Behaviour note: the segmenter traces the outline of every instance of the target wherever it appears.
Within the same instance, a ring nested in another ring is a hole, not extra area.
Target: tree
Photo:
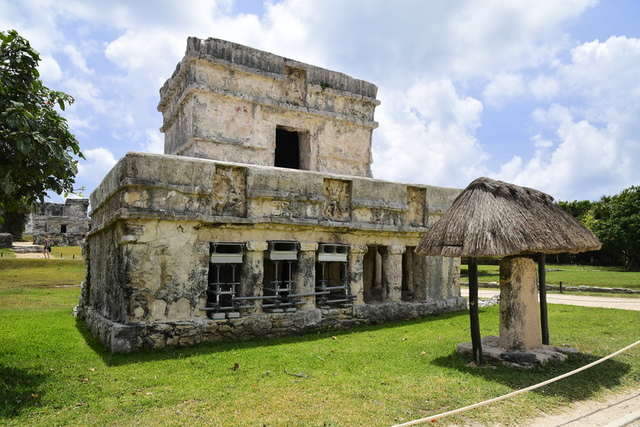
[[[601,241],[603,251],[608,251],[616,255],[628,271],[640,269],[640,186],[633,186],[614,196],[604,196],[593,210],[587,224]]]
[[[579,201],[575,200],[572,202],[567,202],[559,201],[558,205],[568,212],[574,217],[580,221],[585,225],[585,220],[588,216],[593,208],[594,203],[590,201]]]
[[[71,105],[74,101],[73,97],[62,92],[51,90],[42,84],[37,67],[40,60],[39,54],[31,48],[30,44],[14,30],[0,33],[0,210],[7,212],[17,212],[38,202],[42,203],[48,190],[60,194],[73,192],[73,187],[77,170],[77,161],[74,157],[83,158],[78,142],[68,129],[66,121],[59,113],[57,109],[64,110],[66,105]]]

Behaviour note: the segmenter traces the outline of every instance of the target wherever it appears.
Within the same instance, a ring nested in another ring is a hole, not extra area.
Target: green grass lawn
[[[572,346],[583,351],[565,364],[527,370],[515,370],[501,366],[475,367],[454,351],[457,343],[470,340],[468,312],[343,331],[325,331],[288,338],[202,345],[190,348],[147,351],[131,354],[112,355],[71,314],[85,270],[81,261],[7,259],[0,262],[0,425],[235,426],[386,426],[461,407],[532,385],[584,365],[636,341],[640,312],[555,305],[549,307],[551,344]],[[491,424],[517,425],[543,411],[552,411],[577,400],[592,398],[607,391],[640,386],[640,350],[637,348],[579,374],[509,400],[451,418],[438,420],[438,425],[473,422]],[[480,309],[482,335],[498,334],[498,307]]]
[[[77,246],[57,246],[52,248],[50,255],[52,259],[73,259],[82,260],[82,249]],[[16,256],[12,249],[8,248],[2,248],[0,251],[0,259],[5,258],[16,258]]]
[[[547,270],[560,270],[558,271],[547,271],[546,279],[548,284],[553,285],[558,285],[560,281],[565,286],[589,286],[600,287],[623,288],[640,290],[640,272],[628,272],[618,268],[568,265],[554,265],[546,264]],[[485,282],[499,282],[499,265],[478,265],[479,280]],[[467,266],[463,265],[460,273],[464,275],[468,274]]]
[[[0,248],[0,259],[5,258],[15,258],[15,253],[9,248]]]

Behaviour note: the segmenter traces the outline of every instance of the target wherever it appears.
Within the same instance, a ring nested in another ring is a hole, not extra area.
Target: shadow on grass
[[[454,352],[450,355],[434,359],[432,363],[438,366],[458,370],[467,374],[481,377],[485,380],[504,384],[515,391],[529,387],[572,371],[596,361],[601,358],[591,355],[582,353],[570,355],[568,361],[553,363],[529,369],[514,368],[501,365],[488,363],[483,367],[475,367],[467,357]],[[631,369],[630,365],[610,359],[588,369],[531,391],[543,396],[560,397],[572,402],[587,399],[603,388],[610,389],[622,384],[622,379]]]
[[[244,349],[267,347],[326,339],[333,337],[338,337],[365,332],[372,332],[396,328],[400,329],[412,325],[457,318],[461,316],[468,317],[468,311],[457,312],[435,315],[425,318],[383,323],[375,325],[364,325],[341,330],[324,329],[276,338],[254,338],[250,340],[207,342],[188,347],[169,347],[161,349],[145,349],[129,353],[113,353],[106,347],[91,332],[84,321],[76,319],[75,325],[89,347],[109,366],[117,366],[135,363],[142,363],[156,361],[187,358],[201,355],[219,353]]]
[[[40,405],[40,398],[43,393],[43,383],[48,381],[50,375],[39,373],[34,373],[28,369],[24,369],[7,366],[0,366],[0,420],[12,418],[17,416],[27,410],[34,409]]]

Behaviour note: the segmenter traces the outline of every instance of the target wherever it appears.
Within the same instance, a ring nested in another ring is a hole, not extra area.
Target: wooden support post
[[[468,260],[469,286],[470,321],[470,325],[472,346],[473,359],[478,366],[484,365],[484,361],[482,351],[481,337],[478,312],[478,282],[477,259],[474,257],[469,257]]]
[[[550,343],[548,322],[547,305],[546,278],[546,255],[542,252],[538,254],[538,267],[539,285],[540,307],[541,330],[542,344],[547,345]]]

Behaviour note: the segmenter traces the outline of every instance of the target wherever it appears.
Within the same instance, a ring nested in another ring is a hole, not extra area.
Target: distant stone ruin
[[[87,273],[77,311],[97,337],[114,352],[188,345],[206,342],[290,335],[323,328],[339,328],[413,318],[466,309],[466,300],[460,296],[459,258],[419,257],[413,252],[423,234],[449,207],[460,190],[371,179],[371,136],[374,129],[377,86],[348,76],[222,40],[189,38],[186,54],[160,92],[166,155],[129,153],[118,162],[91,196],[91,227],[86,246]]]
[[[49,235],[53,245],[58,246],[77,246],[81,244],[89,230],[90,219],[87,213],[89,204],[89,199],[66,199],[65,203],[43,203],[38,205],[35,211],[28,215],[25,229],[25,233],[33,235],[34,244],[40,245],[44,244],[45,235]]]

